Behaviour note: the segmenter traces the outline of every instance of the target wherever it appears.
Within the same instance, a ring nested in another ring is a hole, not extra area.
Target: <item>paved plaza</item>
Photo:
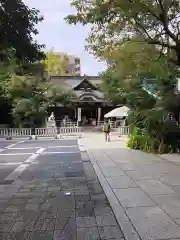
[[[83,159],[76,139],[70,140],[44,140],[10,141],[0,140],[0,240],[105,240],[112,239],[117,240],[124,239],[123,234],[116,220],[112,209],[90,161],[89,158]]]
[[[159,156],[129,149],[125,147],[125,143],[124,139],[113,136],[111,143],[105,142],[103,134],[96,136],[95,134],[90,137],[87,136],[79,140],[80,148],[85,151],[82,154],[82,158],[85,159],[90,158],[102,186],[108,198],[126,240],[180,240],[180,155],[165,155]],[[90,141],[93,137],[94,141]]]
[[[128,149],[125,143],[125,138],[111,135],[111,142],[105,142],[104,135],[96,133],[83,134],[82,139],[46,140],[35,140],[0,141],[0,240],[110,240],[180,240],[180,161],[179,155],[164,155],[158,156]]]

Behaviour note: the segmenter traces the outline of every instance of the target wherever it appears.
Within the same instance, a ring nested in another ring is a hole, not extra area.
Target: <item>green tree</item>
[[[129,145],[134,148],[138,148],[150,151],[155,148],[153,144],[160,145],[163,135],[163,122],[168,112],[173,113],[176,119],[179,119],[180,106],[179,101],[180,97],[175,91],[175,89],[172,83],[175,81],[179,74],[175,65],[171,63],[165,54],[159,58],[159,51],[152,46],[145,43],[141,43],[134,41],[125,41],[119,48],[105,54],[107,60],[109,64],[108,68],[102,75],[104,89],[109,98],[119,103],[127,105],[131,109],[131,113],[128,119],[129,123],[133,127],[142,129],[144,133],[136,132],[134,136],[130,138]],[[148,91],[144,83],[148,80],[148,84],[152,85],[151,91]],[[139,141],[138,145],[134,144]],[[154,81],[150,81],[152,77]],[[155,94],[153,94],[155,88]]]
[[[106,0],[108,1],[100,0],[95,1],[93,0],[88,1],[84,0],[72,0],[72,5],[76,8],[77,12],[76,14],[67,16],[66,20],[71,24],[81,23],[85,25],[88,24],[92,24],[92,30],[88,40],[89,46],[93,50],[95,54],[101,57],[107,48],[113,49],[117,46],[121,45],[124,41],[135,37],[139,42],[143,42],[157,47],[161,53],[169,52],[171,61],[180,67],[180,38],[179,17],[180,7],[179,0],[152,0],[148,1],[144,0]]]
[[[15,122],[18,126],[25,127],[34,128],[43,126],[44,121],[48,114],[48,108],[57,104],[57,103],[68,104],[71,102],[71,98],[72,94],[68,92],[63,91],[60,89],[56,88],[45,79],[43,78],[36,78],[33,76],[25,75],[27,76],[20,76],[13,74],[10,79],[7,86],[8,94],[10,99],[12,99],[12,104],[13,108],[12,111]]]
[[[17,125],[19,125],[23,127],[29,127],[33,128],[36,127],[41,126],[47,113],[48,104],[48,99],[46,95],[46,93],[48,89],[48,84],[44,79],[40,79],[30,76],[20,76],[13,74],[10,81],[9,82],[7,88],[9,93],[9,97],[13,100],[13,116],[15,121]]]
[[[69,75],[68,71],[69,63],[68,57],[65,55],[66,56],[61,56],[58,54],[57,54],[52,50],[46,53],[46,58],[43,62],[45,67],[45,71],[47,72],[49,76],[62,76]]]
[[[149,95],[144,86],[146,82],[146,79],[156,79],[152,83],[153,88],[156,89],[156,93],[162,96],[165,92],[168,85],[168,92],[173,89],[171,76],[175,69],[173,64],[168,61],[168,57],[162,54],[160,59],[158,50],[154,48],[155,47],[147,44],[148,43],[137,42],[133,40],[131,41],[127,41],[113,51],[104,53],[104,56],[109,65],[108,69],[102,75],[103,82],[105,92],[109,94],[110,99],[124,103],[128,103],[132,102],[132,108],[139,105],[143,108],[152,102],[153,96]],[[149,98],[150,102],[146,100]],[[150,108],[152,107],[150,104]]]
[[[13,73],[14,72],[16,71],[17,67],[15,62],[12,58],[10,61],[0,62],[0,111],[1,113],[0,124],[7,124],[12,126],[12,121],[13,123],[12,116],[12,100],[9,95],[8,92],[7,87]]]
[[[14,52],[16,59],[22,62],[34,62],[37,60],[41,60],[44,56],[42,49],[43,45],[39,45],[36,41],[33,40],[33,36],[39,34],[35,26],[44,19],[40,16],[39,11],[33,8],[33,9],[28,8],[23,2],[22,0],[16,0],[12,1],[0,0],[0,20],[1,18],[0,33],[1,38],[0,45],[0,55],[1,61],[8,58],[7,52],[10,48]]]

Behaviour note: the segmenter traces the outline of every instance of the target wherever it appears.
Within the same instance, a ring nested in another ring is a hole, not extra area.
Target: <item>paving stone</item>
[[[25,220],[27,221],[18,221],[14,222],[13,226],[12,226],[11,230],[12,234],[14,232],[31,231],[32,231],[34,227],[35,223],[35,221]]]
[[[1,214],[0,217],[0,222],[4,222],[15,221],[17,217],[17,214],[19,213],[9,212],[5,213],[7,212],[5,212]]]
[[[106,216],[113,215],[112,209],[108,206],[104,206],[100,205],[99,206],[95,206],[94,211],[96,216]]]
[[[54,230],[55,228],[55,219],[39,219],[35,222],[34,229],[35,230]]]
[[[87,183],[86,182],[84,183],[85,182],[80,183],[82,182],[78,182],[74,184],[74,189],[77,190],[88,190]]]
[[[63,218],[56,218],[55,221],[55,230],[57,230],[64,229],[65,225],[70,221],[71,221],[71,218],[65,218],[61,217]],[[73,219],[74,221],[74,218]]]
[[[99,181],[89,181],[88,184],[88,189],[91,195],[92,194],[103,194],[103,190],[101,185],[100,185]]]
[[[29,193],[33,190],[32,189],[26,188],[21,188],[23,189],[19,189],[19,193]]]
[[[180,218],[180,196],[178,195],[153,195],[152,197],[155,202],[171,217],[172,217],[173,219]]]
[[[110,226],[112,225],[117,226],[117,223],[115,217],[113,215],[110,215],[106,216],[96,216],[97,227],[98,226]]]
[[[119,176],[118,178],[116,177],[111,178],[107,178],[108,183],[110,184],[111,188],[116,189],[122,188],[126,188],[137,187],[137,185],[127,176]]]
[[[15,181],[13,180],[1,180],[0,183],[0,185],[9,185],[13,183]]]
[[[76,209],[76,217],[89,217],[94,216],[94,208],[93,203],[92,201],[89,201],[85,202],[79,202],[79,203]]]
[[[39,219],[47,219],[56,218],[57,217],[55,213],[52,212],[52,210],[48,210],[50,211],[42,211],[39,216]]]
[[[178,227],[176,223],[171,220],[159,207],[155,206],[153,207],[149,207],[129,208],[127,211],[127,213],[133,225],[134,225],[142,239],[168,239],[179,238],[180,236],[180,227]]]
[[[119,169],[116,168],[118,167],[109,167],[105,168],[101,168],[101,169],[103,173],[106,177],[114,177],[122,175],[124,175],[124,173]]]
[[[66,177],[84,177],[84,171],[80,171],[72,172],[68,171],[70,172],[66,172]]]
[[[146,193],[151,194],[174,194],[175,192],[170,188],[159,181],[157,180],[142,180],[140,181],[136,181],[137,185],[139,185]]]
[[[125,207],[129,207],[146,206],[153,206],[156,204],[139,188],[129,188],[127,189],[115,189],[114,191],[118,199],[124,208]]]
[[[19,232],[11,234],[9,235],[14,238],[11,239],[16,240],[32,240],[31,236],[32,238],[32,232],[26,231],[22,231],[24,232]],[[7,240],[6,237],[5,240]]]
[[[20,205],[21,206],[26,204],[27,200],[21,199],[15,199],[13,198],[11,202],[11,206],[13,203],[14,207],[15,205],[19,206]]]
[[[47,187],[47,192],[60,192],[61,188],[61,186],[56,186],[52,187]]]
[[[64,230],[55,230],[54,232],[54,236],[53,240],[76,240],[76,222],[74,218],[70,218],[66,223],[64,228],[62,229]]]
[[[146,171],[141,171],[143,170],[139,171],[141,170],[138,170],[134,171],[126,171],[126,174],[135,181],[136,180],[147,180],[152,179],[156,176],[154,175],[153,174]]]
[[[75,197],[75,201],[76,209],[80,201],[81,202],[86,202],[91,200],[91,199],[90,195],[84,196],[80,196],[82,195],[78,196],[80,195],[76,196]]]
[[[93,227],[97,225],[96,222],[96,221],[95,217],[77,217],[76,220],[77,228],[78,228]]]
[[[23,192],[21,193],[16,193],[14,196],[17,198],[25,198],[23,197],[28,198],[30,195],[30,191],[29,193],[25,192],[26,193]]]
[[[33,231],[31,235],[31,240],[48,240],[53,239],[54,232],[52,231]]]
[[[119,228],[118,226],[108,226],[104,227],[98,227],[99,232],[101,239],[113,239],[113,238],[115,239],[121,237],[123,237],[122,233]]]
[[[90,170],[85,170],[86,179],[92,181],[98,180],[98,178],[94,170],[94,169]]]
[[[170,186],[173,191],[177,194],[180,194],[180,185],[176,185],[178,186]]]
[[[59,211],[56,211],[54,214],[55,218],[61,218],[62,217],[67,218],[71,218],[75,217],[75,209],[59,209]]]
[[[130,240],[141,240],[139,236],[139,235],[130,221],[124,222],[126,221],[122,221],[118,223],[120,224],[120,226],[124,236],[125,236],[125,239]]]
[[[40,212],[38,211],[25,210],[27,211],[22,211],[17,213],[16,219],[19,220],[23,220],[21,219],[28,220],[36,220],[40,214]]]
[[[77,240],[100,240],[99,231],[98,233],[98,228],[96,227],[90,227],[88,228],[78,228],[77,231]]]
[[[178,184],[180,188],[180,177],[179,175],[171,174],[160,174],[159,179],[160,181],[168,185],[174,186],[178,186]]]
[[[104,193],[102,194],[90,194],[91,198],[92,201],[94,205],[109,205],[109,203],[107,198],[105,194]]]
[[[133,163],[129,162],[127,163],[117,163],[116,165],[122,169],[124,171],[128,171],[139,170],[139,166]]]
[[[14,235],[7,233],[0,232],[0,239],[3,240],[14,240],[14,238],[15,240]]]
[[[88,196],[90,194],[88,190],[87,189],[83,189],[81,190],[75,190],[75,196]]]
[[[12,212],[16,213],[20,211],[19,207],[15,205],[11,205],[4,209],[4,212],[11,212],[14,213]],[[22,208],[24,207],[23,205]]]
[[[180,227],[180,219],[175,219],[175,221]]]
[[[30,203],[25,206],[25,210],[39,211],[38,210],[40,209],[40,205],[39,204],[31,203],[33,204]]]
[[[52,208],[52,204],[47,201],[45,202],[44,203],[40,205],[40,207],[43,211],[47,211]]]
[[[10,232],[14,223],[12,222],[0,222],[0,232]]]

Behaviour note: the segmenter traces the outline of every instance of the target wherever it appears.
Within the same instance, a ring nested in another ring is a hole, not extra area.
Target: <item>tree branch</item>
[[[168,15],[167,11],[164,7],[162,0],[158,0],[160,8],[161,8],[162,14],[160,16],[160,20],[163,25],[164,29],[171,39],[176,43],[178,43],[178,39],[177,39],[176,35],[171,32],[168,25],[169,24]]]
[[[167,43],[160,42],[159,40],[151,39],[145,39],[145,41],[149,44],[158,45],[163,47],[172,49],[176,50],[176,46],[171,45]]]

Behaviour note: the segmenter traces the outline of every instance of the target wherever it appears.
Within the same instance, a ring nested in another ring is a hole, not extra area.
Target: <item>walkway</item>
[[[127,149],[124,142],[121,138],[113,137],[111,143],[105,143],[103,135],[92,134],[91,136],[86,136],[82,139],[79,142],[81,149],[88,150],[88,155],[84,152],[82,152],[82,156],[85,160],[89,156],[93,164],[102,186],[109,200],[126,240],[174,240],[180,239],[180,164],[177,164],[177,155],[176,158],[175,164],[169,155],[169,160],[164,159],[159,156],[155,156],[151,154],[147,154],[139,151],[135,151]],[[167,157],[165,154],[163,157]]]
[[[76,140],[48,140],[26,141],[17,142],[15,141],[0,141],[0,148],[2,148],[0,154],[0,240],[104,240],[113,239],[120,240],[124,239],[121,231],[95,172],[89,160],[82,161],[79,148]],[[11,146],[6,146],[11,143]]]

